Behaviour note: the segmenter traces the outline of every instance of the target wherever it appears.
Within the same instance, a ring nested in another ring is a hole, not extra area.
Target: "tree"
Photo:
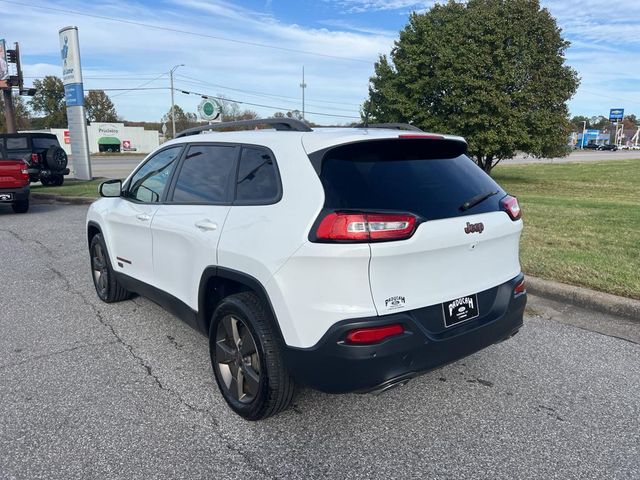
[[[232,100],[227,99],[224,94],[218,94],[216,101],[221,105],[222,111],[222,120],[226,122],[231,121],[248,120],[258,118],[258,114],[251,110],[246,109],[241,111],[238,103]]]
[[[625,116],[623,120],[623,125],[625,130],[636,130],[638,127],[638,122],[635,114],[631,114],[626,116]]]
[[[67,128],[67,119],[64,88],[62,81],[58,77],[52,76],[46,76],[41,80],[35,80],[34,85],[36,92],[30,102],[31,109],[36,113],[42,115],[41,124],[43,128]]]
[[[245,109],[232,116],[227,114],[224,118],[224,121],[231,121],[250,120],[255,119],[259,117],[257,113],[251,110]]]
[[[16,121],[17,130],[27,130],[31,128],[31,116],[23,97],[13,93],[13,104]],[[5,109],[3,97],[4,96],[0,95],[0,111],[4,112],[0,114],[0,132],[6,132],[6,128],[4,110]]]
[[[575,132],[582,132],[585,125],[583,122],[587,122],[586,123],[586,128],[589,129],[591,124],[589,117],[583,116],[573,116],[570,121],[570,125],[571,129]]]
[[[179,106],[175,104],[174,108],[176,127],[175,127],[177,133],[190,128],[197,126],[199,124],[196,113],[186,112]],[[171,132],[171,123],[172,121],[171,108],[166,115],[168,126],[168,132]]]
[[[275,112],[273,116],[273,118],[290,118],[298,120],[303,120],[302,114],[301,111],[297,110],[292,110],[285,112],[287,113],[279,112]]]
[[[565,65],[564,53],[569,43],[562,38],[560,30],[548,10],[540,7],[539,0],[469,0],[465,2],[452,0],[445,4],[437,4],[424,14],[413,13],[388,57],[381,56],[375,66],[375,74],[370,80],[369,97],[363,106],[362,116],[370,121],[387,122],[409,122],[425,130],[460,134],[467,138],[470,154],[482,169],[488,172],[500,161],[521,151],[538,157],[564,155],[569,129],[567,101],[574,95],[579,83],[577,72]]]
[[[608,118],[600,115],[598,116],[594,116],[590,118],[588,124],[588,128],[600,130],[603,130],[608,127],[612,125]]]
[[[108,96],[104,91],[98,90],[91,90],[85,97],[85,106],[88,120],[94,122],[116,122],[118,119],[117,113],[114,105]]]

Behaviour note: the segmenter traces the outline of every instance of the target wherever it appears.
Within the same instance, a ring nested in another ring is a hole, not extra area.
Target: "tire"
[[[64,182],[64,176],[62,175],[55,175],[51,177],[51,185],[56,186],[62,186]]]
[[[115,276],[104,240],[101,234],[96,234],[92,239],[90,245],[91,271],[95,289],[98,296],[101,300],[107,303],[113,303],[128,299],[130,296],[130,292],[120,285]]]
[[[27,213],[29,209],[29,200],[28,198],[25,200],[19,201],[12,204],[12,208],[15,214],[16,213],[20,214],[24,213]]]
[[[242,292],[225,298],[213,314],[209,333],[211,362],[217,384],[225,400],[234,412],[246,419],[252,421],[264,419],[285,410],[290,406],[294,394],[295,384],[286,368],[278,342],[271,325],[271,317],[262,301],[253,292]]]
[[[64,170],[67,166],[68,160],[66,152],[60,147],[56,146],[51,146],[47,151],[45,157],[46,163],[49,169],[55,171]]]
[[[50,175],[50,176],[42,178],[40,180],[43,186],[59,186],[63,185],[64,181],[64,176],[62,175]]]

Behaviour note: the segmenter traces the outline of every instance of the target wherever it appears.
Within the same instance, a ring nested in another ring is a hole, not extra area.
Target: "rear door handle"
[[[136,215],[136,218],[141,221],[149,221],[151,218],[151,216],[145,213],[141,214]]]
[[[217,229],[218,225],[215,223],[207,219],[203,220],[202,220],[195,223],[195,226],[202,231],[213,231]]]

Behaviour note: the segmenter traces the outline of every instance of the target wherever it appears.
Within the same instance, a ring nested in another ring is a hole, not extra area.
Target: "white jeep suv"
[[[518,255],[522,225],[519,204],[466,156],[467,143],[460,137],[430,134],[396,125],[313,129],[292,119],[267,119],[201,127],[185,131],[147,157],[125,181],[111,180],[100,185],[101,198],[91,205],[86,219],[93,278],[98,296],[107,303],[127,299],[133,292],[152,299],[209,337],[212,366],[221,393],[234,411],[250,420],[262,419],[289,407],[296,382],[328,392],[381,391],[400,385],[417,375],[463,357],[514,335],[522,327],[526,296]],[[217,132],[208,130],[254,127],[261,125],[276,128]]]

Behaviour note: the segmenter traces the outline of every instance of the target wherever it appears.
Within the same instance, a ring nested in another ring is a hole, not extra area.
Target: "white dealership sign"
[[[82,77],[80,59],[78,35],[77,27],[67,27],[64,29],[60,30],[60,40],[61,56],[63,64],[63,71],[62,80],[65,85],[75,83],[82,83]]]
[[[70,132],[70,139],[73,167],[76,178],[89,181],[92,177],[90,162],[83,87],[78,34],[78,27],[65,27],[59,31],[60,48],[63,72],[63,79],[67,109],[68,124]]]

